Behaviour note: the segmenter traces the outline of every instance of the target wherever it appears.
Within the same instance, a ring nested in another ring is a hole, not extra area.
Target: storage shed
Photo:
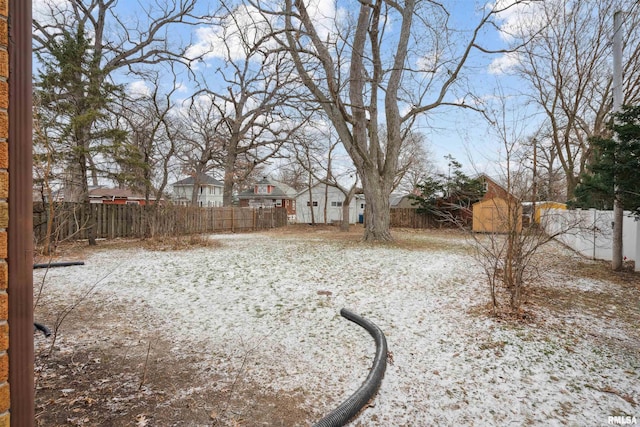
[[[516,227],[519,232],[522,228],[522,208],[515,198],[511,198],[511,207],[506,199],[495,197],[494,198],[483,200],[473,205],[473,223],[472,228],[473,232],[500,233],[508,232],[510,228],[510,224],[517,222]]]
[[[519,231],[522,229],[522,207],[520,201],[505,188],[496,181],[485,174],[482,174],[477,177],[483,182],[484,194],[482,200],[472,205],[473,219],[472,231],[476,232],[497,233],[504,233],[510,230],[509,225],[517,222],[516,226]],[[509,219],[509,214],[511,214],[511,222]]]

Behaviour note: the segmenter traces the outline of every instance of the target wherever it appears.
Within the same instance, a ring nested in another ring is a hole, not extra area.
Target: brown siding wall
[[[10,420],[9,414],[10,404],[10,397],[8,380],[9,374],[9,358],[8,354],[9,338],[8,315],[8,296],[7,292],[8,282],[7,251],[8,201],[9,182],[8,167],[8,122],[9,91],[8,86],[9,63],[8,48],[8,0],[0,0],[0,427],[9,426]]]
[[[490,180],[485,178],[487,185],[487,190],[484,195],[483,200],[490,200],[496,198],[506,199],[510,197],[506,190],[505,190]]]

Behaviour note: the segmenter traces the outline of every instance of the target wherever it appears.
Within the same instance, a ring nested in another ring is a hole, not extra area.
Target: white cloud
[[[502,40],[508,43],[519,43],[528,39],[541,30],[548,20],[544,10],[550,6],[562,7],[558,0],[544,0],[544,2],[534,2],[516,3],[516,0],[498,0],[487,5],[487,9],[499,10],[503,10],[496,15],[499,26],[499,35]],[[502,55],[494,59],[488,67],[488,74],[498,75],[509,73],[520,61],[519,55],[514,52],[510,52]]]
[[[440,60],[441,54],[440,52],[431,52],[422,56],[417,58],[416,63],[417,68],[421,71],[436,73],[438,69],[441,64]]]
[[[33,18],[41,22],[49,22],[51,18],[52,11],[68,10],[70,5],[70,0],[32,0],[32,12]]]
[[[318,0],[310,0],[307,5],[307,10],[315,26],[321,40],[326,40],[328,36],[332,35],[336,33],[336,25],[340,18],[344,16],[344,11],[338,11],[334,1]]]
[[[269,33],[276,24],[274,17],[264,15],[254,7],[243,5],[234,10],[233,14],[210,26],[197,29],[195,35],[197,41],[187,52],[187,57],[194,59],[201,58],[206,61],[212,59],[237,60],[246,58],[249,48]],[[318,0],[310,0],[307,5],[308,11],[321,39],[325,40],[329,35],[336,33],[336,24],[341,20],[345,13],[343,9],[337,9],[334,1]],[[266,47],[270,46],[268,45],[275,42],[267,42]]]
[[[494,59],[489,66],[488,69],[489,74],[497,75],[509,73],[512,69],[520,63],[520,55],[516,52],[508,52]]]
[[[545,16],[542,10],[544,7],[544,2],[531,2],[514,4],[516,0],[499,0],[487,6],[493,9],[504,10],[497,15],[500,25],[500,37],[504,40],[508,42],[512,41],[517,38],[527,37],[536,32],[545,24]],[[557,0],[545,0],[546,3],[557,3]]]
[[[175,89],[177,93],[185,93],[190,89],[184,83],[178,82],[176,83],[175,84],[174,89]]]
[[[234,14],[224,19],[220,22],[207,27],[197,29],[195,34],[198,42],[187,50],[187,57],[194,59],[201,58],[206,61],[211,59],[236,60],[246,58],[248,47],[259,41],[270,30],[270,24],[258,10],[249,6],[242,6],[235,10]]]
[[[145,81],[141,80],[137,80],[132,82],[128,84],[128,90],[129,94],[135,98],[140,98],[151,95],[151,90],[149,86]]]

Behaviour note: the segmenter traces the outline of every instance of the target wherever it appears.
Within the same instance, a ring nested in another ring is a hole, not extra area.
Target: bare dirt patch
[[[304,394],[295,392],[287,394],[274,392],[266,385],[255,384],[245,380],[240,369],[233,378],[224,380],[216,371],[216,367],[203,364],[202,358],[190,349],[174,349],[165,338],[149,332],[142,313],[131,312],[128,307],[98,304],[86,300],[65,319],[55,343],[40,335],[36,335],[36,420],[38,426],[231,426],[258,425],[282,426],[305,425],[311,414],[304,407]],[[50,303],[36,310],[37,319],[51,326],[61,307]]]

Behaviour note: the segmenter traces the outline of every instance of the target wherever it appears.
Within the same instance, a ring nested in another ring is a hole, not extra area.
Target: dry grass
[[[633,330],[640,315],[640,274],[628,269],[620,272],[612,271],[610,262],[587,259],[570,251],[559,243],[551,242],[540,247],[532,260],[524,296],[526,300],[518,313],[500,313],[497,317],[504,320],[528,323],[544,322],[553,318],[571,317],[576,313],[584,313],[596,319],[615,320],[626,325],[629,331]],[[486,316],[492,313],[491,304],[483,303],[469,308],[468,313],[480,316]],[[571,284],[583,279],[593,281],[602,282],[603,286],[591,289],[578,287]],[[504,289],[497,289],[501,301],[508,301],[508,295]]]
[[[532,289],[531,299],[536,305],[548,308],[553,312],[566,313],[579,310],[595,317],[621,320],[629,325],[637,324],[637,320],[640,315],[640,306],[637,301],[640,290],[640,274],[629,271],[616,272],[611,270],[611,263],[603,261],[597,261],[569,259],[560,257],[555,263],[559,271],[563,271],[564,276],[562,279],[548,279],[544,280]],[[605,284],[605,290],[585,290],[562,286],[557,280],[562,280],[567,282],[576,279],[585,279],[601,281]],[[556,283],[548,283],[552,280]]]
[[[348,232],[341,231],[339,226],[325,225],[294,224],[283,228],[268,230],[268,234],[278,237],[308,239],[320,239],[342,244],[348,247],[366,245],[401,249],[406,250],[460,251],[461,249],[466,250],[470,247],[465,239],[466,232],[455,229],[419,229],[397,228],[392,229],[391,233],[394,240],[389,242],[363,242],[364,228],[362,224],[351,225]]]
[[[613,271],[611,268],[611,263],[607,261],[593,260],[585,260],[572,263],[569,270],[575,276],[579,277],[610,281],[617,284],[624,285],[629,284],[634,285],[640,289],[640,276],[638,273],[634,273],[632,265],[628,265],[623,271]]]
[[[50,262],[83,260],[88,253],[98,252],[104,250],[139,248],[155,251],[173,251],[186,250],[201,247],[214,248],[222,245],[218,240],[209,238],[209,235],[194,234],[183,236],[159,236],[147,239],[130,239],[118,238],[110,240],[106,239],[98,239],[96,246],[89,246],[86,240],[67,242],[62,243],[56,247],[56,251],[49,256],[43,256],[40,248],[36,248],[34,252],[34,263],[43,263]]]
[[[364,228],[361,224],[351,225],[348,232],[341,231],[339,225],[319,224],[314,225],[306,224],[291,224],[285,227],[271,229],[264,232],[270,235],[278,236],[308,238],[312,238],[316,237],[336,241],[357,241],[361,240],[364,232]]]
[[[401,249],[408,250],[416,250],[421,251],[425,250],[432,251],[443,251],[468,252],[472,250],[467,238],[468,238],[467,232],[457,229],[428,229],[424,230],[404,229],[394,229],[393,233],[395,240],[392,245]]]
[[[215,239],[211,239],[208,235],[192,234],[193,235],[181,236],[161,236],[139,241],[139,246],[147,250],[162,251],[174,251],[185,250],[204,247],[209,248],[220,247],[221,243]]]

